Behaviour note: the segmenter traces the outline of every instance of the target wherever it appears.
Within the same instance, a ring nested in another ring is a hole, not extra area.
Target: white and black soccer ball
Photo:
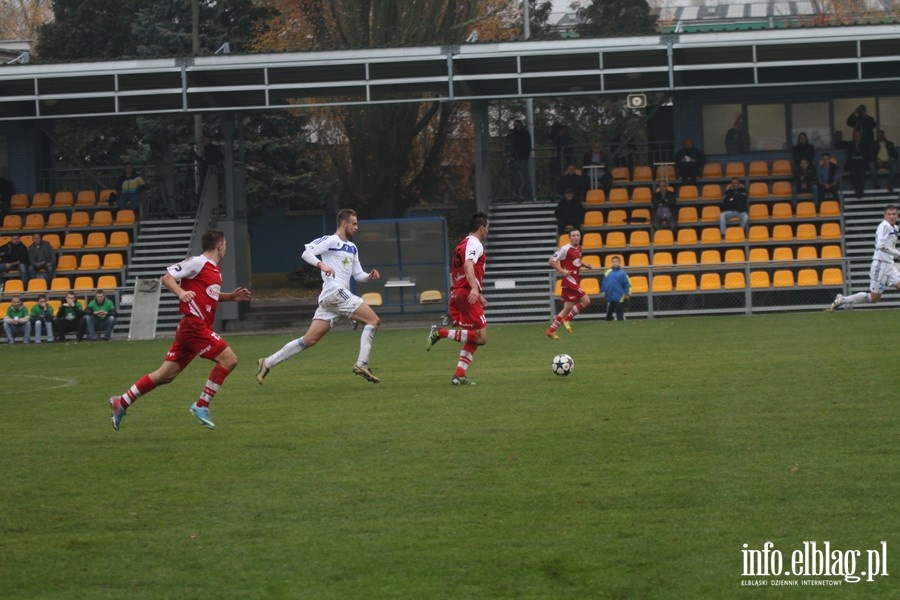
[[[565,377],[571,374],[574,370],[574,361],[571,356],[564,354],[558,354],[553,358],[552,365],[553,373],[561,377]]]

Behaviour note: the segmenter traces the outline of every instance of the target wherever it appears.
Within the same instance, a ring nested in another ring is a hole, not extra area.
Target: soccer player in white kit
[[[884,219],[879,225],[876,231],[875,242],[875,249],[870,270],[870,291],[857,293],[849,296],[837,295],[834,301],[826,310],[830,312],[839,307],[851,305],[857,303],[878,303],[885,289],[891,287],[900,290],[900,272],[894,262],[895,258],[900,258],[900,252],[895,248],[900,230],[897,226],[898,212],[898,207],[893,204],[885,206],[883,213]]]
[[[358,358],[353,367],[354,373],[373,383],[381,382],[369,369],[368,364],[374,338],[381,321],[372,308],[361,298],[349,290],[351,276],[357,281],[377,281],[380,276],[376,268],[367,274],[360,265],[357,246],[349,239],[359,230],[356,212],[350,209],[341,209],[337,215],[337,229],[335,234],[322,237],[306,245],[302,257],[305,261],[321,270],[323,286],[318,299],[318,308],[308,329],[303,336],[290,342],[270,356],[258,359],[257,382],[262,385],[271,368],[291,357],[313,346],[330,331],[335,321],[342,315],[364,325],[362,332]]]

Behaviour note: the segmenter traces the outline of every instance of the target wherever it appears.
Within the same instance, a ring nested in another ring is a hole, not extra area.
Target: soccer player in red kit
[[[561,310],[556,316],[545,334],[552,339],[560,339],[556,331],[561,324],[569,334],[573,332],[569,321],[585,310],[590,303],[590,298],[580,287],[580,268],[591,268],[582,264],[581,234],[579,230],[574,229],[569,232],[569,243],[564,245],[555,252],[548,261],[561,277],[561,298],[564,304]]]
[[[489,224],[487,214],[478,211],[469,218],[469,235],[460,242],[455,249],[451,258],[451,286],[449,300],[449,315],[452,323],[459,328],[449,329],[432,326],[426,341],[426,350],[430,351],[431,347],[443,337],[463,344],[456,369],[451,380],[452,385],[475,384],[467,376],[467,370],[478,347],[487,344],[487,325],[484,309],[487,303],[482,292],[482,284],[486,259],[483,244],[487,236]]]
[[[239,287],[229,293],[221,292],[222,277],[219,265],[226,252],[225,234],[218,230],[207,230],[201,238],[202,254],[185,260],[169,267],[161,279],[162,284],[179,298],[182,317],[177,328],[175,339],[159,369],[140,377],[123,395],[109,398],[112,414],[111,418],[114,429],[118,430],[128,408],[139,398],[157,387],[171,382],[197,356],[216,362],[198,399],[190,408],[190,412],[207,428],[216,429],[209,415],[209,404],[228,375],[237,366],[237,357],[224,340],[211,329],[219,301],[249,301],[251,293],[247,288]]]

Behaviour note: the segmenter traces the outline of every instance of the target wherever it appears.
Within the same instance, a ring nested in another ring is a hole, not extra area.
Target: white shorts
[[[873,260],[870,271],[870,292],[880,294],[882,294],[887,288],[894,287],[900,282],[900,274],[894,262],[888,262]]]
[[[361,297],[357,296],[344,288],[340,288],[325,298],[319,298],[318,307],[312,319],[329,321],[333,325],[336,320],[341,316],[348,317],[364,302]]]

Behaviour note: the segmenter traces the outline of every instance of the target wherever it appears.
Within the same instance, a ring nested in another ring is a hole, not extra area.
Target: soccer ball
[[[559,354],[554,357],[552,363],[552,370],[557,376],[564,377],[570,375],[574,369],[574,362],[570,355],[564,354]]]

